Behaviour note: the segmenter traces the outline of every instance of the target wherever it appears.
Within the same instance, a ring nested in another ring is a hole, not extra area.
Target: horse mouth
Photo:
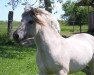
[[[24,46],[32,46],[30,45],[34,44],[34,38],[28,38],[21,40],[19,43]]]
[[[32,44],[36,44],[34,42],[34,38],[33,37],[31,38],[26,38],[20,39],[16,39],[16,38],[15,36],[14,41],[17,41],[15,42],[23,46],[32,46]]]

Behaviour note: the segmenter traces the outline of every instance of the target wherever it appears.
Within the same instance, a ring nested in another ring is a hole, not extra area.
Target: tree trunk
[[[45,8],[46,10],[52,13],[52,9],[51,2],[50,0],[44,0]]]
[[[11,39],[13,38],[13,32],[12,27],[13,15],[13,11],[9,11],[8,16],[8,33],[7,31],[8,35],[8,38]]]

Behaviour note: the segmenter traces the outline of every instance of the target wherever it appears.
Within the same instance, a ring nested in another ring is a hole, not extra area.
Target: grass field
[[[35,60],[36,56],[36,46],[28,47],[21,46],[17,44],[14,44],[14,42],[12,42],[7,39],[7,34],[6,36],[7,32],[7,22],[0,22],[0,75],[38,75],[38,70],[36,64],[36,58]],[[73,34],[74,33],[78,33],[79,31],[79,26],[75,26],[75,30],[73,33],[73,27],[71,26],[65,26],[63,23],[61,26],[61,33],[62,35],[69,36]],[[69,74],[72,75],[86,75],[82,72],[78,72],[74,74]],[[15,22],[17,23],[12,23],[14,24],[13,27],[14,30],[18,27],[19,23]],[[83,26],[83,28],[82,26],[83,32],[87,31],[87,26]]]

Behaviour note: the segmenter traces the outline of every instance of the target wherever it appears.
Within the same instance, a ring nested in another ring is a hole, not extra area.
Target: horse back
[[[81,34],[76,34],[70,37],[71,38],[75,38],[79,39],[83,41],[85,40],[91,44],[94,52],[94,36],[91,35],[87,33],[79,33]]]

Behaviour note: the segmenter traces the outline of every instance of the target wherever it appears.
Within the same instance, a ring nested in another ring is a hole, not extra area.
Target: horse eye
[[[32,24],[34,23],[34,21],[30,21],[27,23]]]

